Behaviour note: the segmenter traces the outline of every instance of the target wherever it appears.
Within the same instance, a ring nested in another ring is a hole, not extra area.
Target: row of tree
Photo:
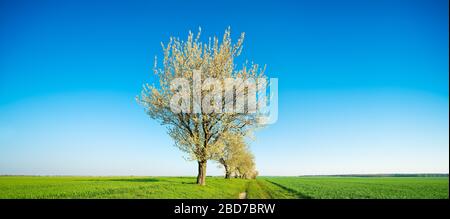
[[[225,171],[225,178],[232,178],[230,177],[241,178],[252,179],[257,177],[258,173],[255,166],[254,157],[245,141],[243,137],[239,135],[227,134],[223,136],[223,143],[222,147],[223,150],[217,160],[223,167]]]
[[[167,45],[162,44],[164,57],[162,67],[158,67],[156,57],[154,72],[158,78],[157,85],[145,84],[140,96],[136,100],[144,106],[148,115],[168,128],[168,133],[174,140],[175,144],[179,149],[187,154],[190,159],[198,162],[198,170],[197,183],[205,186],[207,161],[212,160],[218,161],[224,166],[227,178],[232,177],[251,178],[257,175],[253,156],[244,141],[244,137],[250,134],[260,125],[257,115],[253,113],[231,112],[224,113],[218,112],[195,112],[191,113],[181,112],[174,112],[171,108],[172,97],[176,95],[189,98],[187,103],[182,100],[180,104],[191,108],[202,106],[202,103],[213,104],[211,100],[192,97],[192,91],[197,86],[202,86],[200,97],[210,96],[215,91],[204,83],[207,78],[213,78],[223,80],[231,78],[244,80],[238,80],[234,87],[236,93],[230,96],[237,96],[247,93],[248,99],[248,87],[245,91],[245,80],[250,79],[257,80],[265,78],[264,69],[255,64],[243,64],[242,68],[237,68],[235,58],[240,55],[244,38],[243,32],[236,43],[232,44],[230,27],[225,32],[221,41],[216,37],[210,38],[208,43],[200,43],[200,32],[195,36],[190,32],[186,41],[171,37]],[[192,88],[185,89],[175,86],[172,82],[180,77],[191,84]],[[236,106],[236,98],[231,99],[221,98],[221,106],[229,105]],[[201,80],[199,85],[195,83],[194,72],[200,72]]]

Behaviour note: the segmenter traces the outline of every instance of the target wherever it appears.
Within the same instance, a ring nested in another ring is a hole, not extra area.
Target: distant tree
[[[242,154],[241,152],[240,155],[234,167],[234,173],[237,178],[242,178],[247,179],[256,178],[257,172],[255,168],[254,156],[253,155],[249,150],[244,150]]]
[[[248,179],[255,178],[259,174],[257,173],[254,159],[254,155],[252,154],[248,145],[244,140],[244,136],[232,133],[225,133],[218,144],[223,144],[218,148],[222,148],[221,149],[220,153],[216,156],[219,163],[224,166],[225,172],[225,178],[231,178],[232,175],[237,178],[244,178]]]
[[[243,113],[239,111],[223,113],[218,111],[208,112],[203,111],[199,112],[195,110],[200,106],[204,107],[203,103],[211,100],[203,98],[208,96],[221,97],[222,92],[214,93],[213,89],[201,89],[200,99],[191,96],[191,89],[182,89],[173,86],[173,79],[184,78],[192,85],[192,89],[196,89],[195,78],[196,72],[200,72],[201,84],[208,85],[207,78],[228,79],[226,78],[243,79],[235,81],[235,88],[243,88],[249,79],[260,81],[264,77],[264,70],[256,64],[244,64],[242,68],[238,69],[235,62],[235,58],[240,55],[244,38],[244,32],[235,44],[231,43],[230,28],[225,31],[221,43],[216,36],[207,43],[200,43],[200,30],[196,37],[190,32],[186,41],[181,41],[177,38],[170,38],[168,45],[162,45],[164,55],[162,68],[159,69],[155,59],[154,72],[159,79],[159,85],[145,84],[140,96],[137,97],[138,102],[142,104],[151,118],[168,127],[168,133],[174,140],[175,144],[179,149],[188,154],[188,159],[198,161],[198,167],[197,184],[205,185],[207,161],[216,158],[220,153],[222,144],[218,144],[223,134],[228,132],[243,135],[251,131],[259,124],[257,115],[253,113]],[[181,97],[183,110],[176,112],[171,107],[171,100],[174,95]],[[222,106],[236,105],[236,100],[230,100],[226,98],[220,98]],[[251,95],[250,89],[247,85],[247,89],[236,89],[236,96],[244,94]]]
[[[231,178],[232,171],[236,169],[236,167],[239,163],[243,153],[246,153],[247,146],[244,140],[243,136],[235,134],[229,133],[225,133],[220,142],[222,145],[220,146],[221,150],[219,155],[215,157],[217,157],[217,161],[224,167],[225,173],[225,178],[227,179]]]

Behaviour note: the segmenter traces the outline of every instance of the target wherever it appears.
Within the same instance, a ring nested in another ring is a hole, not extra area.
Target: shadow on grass
[[[123,179],[114,179],[104,180],[106,181],[110,181],[127,182],[155,182],[164,181],[164,180],[153,178],[132,178],[126,179],[127,178]]]
[[[102,181],[107,182],[105,181],[112,182],[156,182],[165,181],[165,180],[154,178],[116,178],[110,179],[112,178],[107,178],[105,179],[99,179],[81,180],[84,181]]]
[[[269,180],[266,180],[267,182],[272,183],[272,184],[281,188],[296,196],[298,197],[296,198],[303,199],[312,199],[312,197],[299,192],[295,190],[280,184]]]
[[[198,184],[195,182],[181,182],[181,184]]]

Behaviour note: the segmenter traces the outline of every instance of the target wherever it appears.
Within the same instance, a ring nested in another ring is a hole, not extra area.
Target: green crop
[[[0,199],[19,198],[39,199],[43,198],[56,199],[79,198],[84,199],[99,198],[103,199],[116,198],[127,199],[152,198],[164,198],[175,199],[190,198],[197,199],[212,198],[235,199],[245,192],[245,197],[251,199],[295,199],[299,198],[322,199],[449,199],[448,177],[259,177],[255,180],[235,179],[224,179],[220,177],[208,177],[208,182],[206,186],[196,185],[194,177],[74,177],[14,176],[0,176]]]

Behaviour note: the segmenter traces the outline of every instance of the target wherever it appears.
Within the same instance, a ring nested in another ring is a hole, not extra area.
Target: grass
[[[449,199],[449,184],[448,177],[269,177],[264,179],[285,189],[297,194],[297,196],[302,198],[323,199]]]
[[[260,177],[256,180],[226,179],[215,177],[208,177],[206,186],[196,186],[194,177],[66,177],[0,176],[0,199],[21,198],[42,199],[40,198],[57,199],[79,198],[83,199],[94,198],[120,198],[124,199],[147,198],[161,198],[176,199],[191,198],[198,199],[213,198],[234,199],[238,198],[240,193],[246,192],[249,199],[285,199],[308,198],[318,199],[367,198],[383,199],[390,198],[419,198],[434,199],[438,198],[449,199],[448,177]]]
[[[299,197],[296,194],[289,191],[281,187],[267,181],[263,179],[258,179],[254,180],[251,180],[248,185],[246,190],[248,199],[295,199]]]
[[[207,186],[199,186],[195,184],[195,178],[191,177],[24,177],[20,176],[16,177],[5,176],[0,178],[0,198],[30,198],[34,199],[47,198],[79,198],[83,199],[88,198],[122,198],[126,199],[153,198],[165,198],[172,199],[195,198],[199,199],[212,198],[216,198],[235,199],[240,192],[244,191],[247,185],[247,180],[232,179],[225,181],[221,178],[215,178],[207,177]]]

